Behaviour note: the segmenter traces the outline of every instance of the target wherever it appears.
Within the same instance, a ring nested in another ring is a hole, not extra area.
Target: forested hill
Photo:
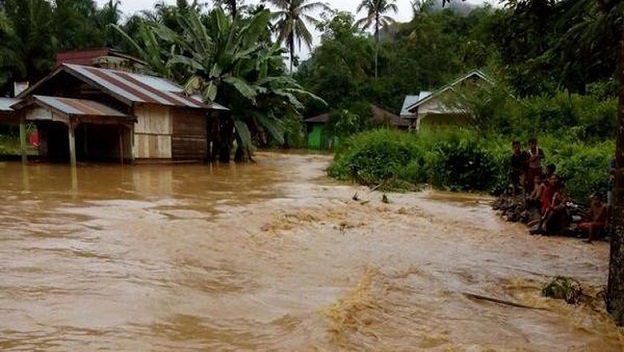
[[[380,31],[378,78],[374,78],[375,36],[355,25],[360,17],[349,13],[339,13],[329,17],[319,26],[323,33],[322,42],[312,53],[311,57],[300,66],[296,76],[302,84],[326,99],[331,107],[342,107],[356,101],[371,101],[398,113],[405,95],[436,89],[473,69],[480,69],[510,88],[516,97],[552,96],[561,91],[572,93],[597,93],[602,97],[615,95],[616,87],[613,77],[615,66],[615,53],[597,58],[575,43],[582,34],[567,31],[579,20],[573,13],[562,13],[570,1],[556,5],[510,8],[495,8],[488,5],[472,8],[465,3],[451,2],[450,6],[462,6],[460,11],[450,8],[441,9],[436,3],[416,2],[412,20],[406,23],[395,23]],[[393,16],[391,10],[386,15]]]

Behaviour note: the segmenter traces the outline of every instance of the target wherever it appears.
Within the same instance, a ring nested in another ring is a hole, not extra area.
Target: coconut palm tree
[[[397,0],[364,0],[357,6],[357,12],[366,11],[367,15],[355,23],[362,28],[367,29],[374,25],[374,33],[376,42],[375,59],[375,77],[378,78],[378,62],[380,39],[380,31],[382,27],[386,27],[395,22],[393,18],[385,14],[391,12],[398,13],[398,8],[395,2]]]
[[[277,20],[275,26],[278,33],[278,42],[285,43],[290,55],[290,71],[293,72],[293,65],[295,57],[295,49],[296,43],[300,51],[302,42],[310,49],[313,41],[312,35],[306,24],[316,25],[320,22],[308,13],[319,10],[329,10],[328,4],[320,2],[311,2],[308,0],[264,0],[278,9],[273,15]]]

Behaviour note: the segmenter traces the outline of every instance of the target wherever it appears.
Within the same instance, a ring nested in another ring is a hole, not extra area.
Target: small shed
[[[17,97],[23,101],[12,106],[21,120],[33,122],[37,126],[40,136],[40,156],[68,160],[96,160],[113,158],[123,160],[203,160],[209,156],[208,119],[214,118],[213,113],[228,109],[215,103],[205,103],[195,97],[184,94],[183,88],[168,80],[154,76],[73,64],[63,63],[52,73],[23,92]]]
[[[305,121],[307,133],[308,148],[317,150],[326,149],[331,149],[335,141],[335,137],[331,135],[326,125],[329,120],[329,112],[324,114],[319,115],[306,119]]]
[[[306,119],[305,121],[307,129],[308,141],[308,147],[312,149],[331,149],[336,146],[338,141],[336,137],[331,134],[327,127],[327,124],[330,118],[329,112]],[[396,115],[373,104],[370,104],[372,118],[377,125],[405,130],[409,128],[410,124],[409,120],[403,119]]]
[[[484,82],[488,84],[494,85],[494,81],[492,80],[482,72],[477,70],[473,70],[467,74],[457,79],[443,87],[433,92],[424,91],[419,93],[419,95],[406,95],[400,116],[410,122],[410,129],[418,131],[424,122],[429,126],[468,124],[472,118],[465,110],[455,106],[450,108],[445,102],[449,93],[463,86],[480,82]]]

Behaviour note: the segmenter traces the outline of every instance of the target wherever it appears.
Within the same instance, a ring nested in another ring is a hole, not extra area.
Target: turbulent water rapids
[[[263,153],[256,164],[219,167],[201,165],[139,166],[91,165],[80,167],[74,179],[68,166],[0,164],[0,349],[11,351],[254,351],[331,351],[335,350],[418,351],[624,351],[624,334],[605,315],[599,298],[577,306],[540,297],[540,287],[555,274],[576,277],[590,296],[598,296],[607,279],[608,253],[607,243],[586,244],[572,239],[528,236],[524,226],[502,222],[490,209],[487,198],[434,192],[388,194],[390,204],[381,203],[381,194],[323,177],[330,158],[326,156]],[[486,296],[530,307],[521,308],[478,299],[466,294]],[[357,191],[360,201],[351,199]]]

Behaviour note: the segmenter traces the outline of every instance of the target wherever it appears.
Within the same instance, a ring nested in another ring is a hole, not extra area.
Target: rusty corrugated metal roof
[[[52,109],[68,115],[94,116],[111,117],[125,117],[130,118],[130,116],[109,107],[100,103],[88,100],[43,96],[35,96],[32,97],[33,103],[43,105]]]
[[[10,107],[20,101],[19,99],[9,98],[0,98],[0,112],[11,112],[14,110]]]
[[[162,105],[201,109],[226,110],[228,109],[216,103],[206,104],[199,100],[185,94],[183,88],[168,80],[158,77],[113,70],[70,64],[63,64],[63,69],[72,74],[92,82],[113,94],[133,103],[148,103]]]

